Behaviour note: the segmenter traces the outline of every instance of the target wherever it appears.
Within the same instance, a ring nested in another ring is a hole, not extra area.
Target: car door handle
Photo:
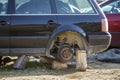
[[[48,25],[52,25],[56,24],[53,20],[49,20],[48,23]]]
[[[0,25],[4,26],[10,24],[6,21],[0,21]]]

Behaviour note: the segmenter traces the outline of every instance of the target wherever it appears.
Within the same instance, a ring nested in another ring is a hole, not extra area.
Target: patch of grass
[[[29,62],[28,66],[27,64],[27,68],[28,70],[32,70],[45,69],[50,69],[51,68],[50,65],[37,62]]]
[[[35,75],[57,75],[61,74],[64,70],[53,70],[51,67],[51,65],[47,64],[40,63],[35,61],[31,61],[33,62],[29,62],[27,65],[27,68],[23,70],[14,70],[13,68],[13,64],[2,66],[0,66],[0,77],[11,76],[20,76]]]
[[[12,69],[13,65],[3,65],[1,66],[0,67],[0,72],[3,71],[7,71]]]
[[[6,75],[14,74],[13,69],[13,65],[11,64],[9,65],[4,65],[0,66],[0,77],[3,76],[8,76]]]
[[[45,64],[37,62],[33,62],[29,63],[27,70],[30,71],[37,71],[44,72],[49,75],[53,74],[52,75],[60,74],[62,72],[59,70],[54,70],[52,69],[50,64]]]

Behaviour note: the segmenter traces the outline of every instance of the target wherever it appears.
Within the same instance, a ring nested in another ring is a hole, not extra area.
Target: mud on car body
[[[42,56],[47,56],[52,55],[63,61],[69,61],[75,53],[76,48],[77,49],[86,50],[88,54],[89,53],[97,53],[105,50],[109,47],[111,37],[108,31],[107,21],[106,18],[94,0],[0,0],[0,56],[19,56],[23,55]]]

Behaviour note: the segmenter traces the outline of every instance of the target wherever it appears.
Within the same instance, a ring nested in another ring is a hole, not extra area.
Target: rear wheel
[[[51,45],[49,49],[51,50],[51,54],[55,57],[60,61],[63,62],[67,62],[71,60],[75,54],[76,51],[74,50],[80,50],[78,49],[83,50],[85,50],[86,52],[87,48],[87,43],[86,38],[85,38],[80,34],[76,32],[70,31],[66,31],[61,33],[60,33],[51,41]],[[78,58],[80,58],[80,62],[79,62],[81,65],[82,66],[78,65],[80,67],[77,69],[84,71],[86,70],[87,61],[86,58],[87,60],[86,53],[84,55],[83,53],[79,56],[83,57],[81,59],[78,55]]]

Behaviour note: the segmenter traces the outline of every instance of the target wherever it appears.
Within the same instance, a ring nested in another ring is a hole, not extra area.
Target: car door
[[[11,20],[11,25],[10,29],[11,33],[11,48],[46,48],[48,41],[50,35],[52,31],[55,26],[54,23],[56,23],[56,19],[55,15],[52,15],[51,2],[51,0],[15,0],[15,13],[12,15]]]
[[[98,25],[94,26],[94,24],[101,22],[99,21],[100,19],[97,14],[96,10],[92,7],[91,2],[92,1],[86,0],[55,0],[56,6],[56,10],[58,22],[58,24],[63,25],[75,25],[79,26],[84,30],[90,32],[94,32],[99,31],[100,27],[100,25]],[[91,29],[91,27],[88,27],[90,26],[92,26],[93,29]],[[79,5],[80,3],[85,3],[80,5]],[[85,24],[90,25],[89,26],[88,25],[87,27]],[[87,5],[84,5],[85,4]]]
[[[102,8],[105,13],[106,16],[108,20],[109,26],[109,32],[111,33],[112,37],[111,46],[116,47],[120,47],[120,40],[119,42],[120,38],[120,0],[114,0],[116,1],[111,1],[106,4],[104,4],[104,6]]]
[[[9,55],[9,46],[10,34],[9,30],[10,24],[10,15],[6,13],[8,13],[7,9],[8,10],[9,10],[8,7],[8,0],[0,0],[0,55],[5,55],[3,56],[8,55]]]

